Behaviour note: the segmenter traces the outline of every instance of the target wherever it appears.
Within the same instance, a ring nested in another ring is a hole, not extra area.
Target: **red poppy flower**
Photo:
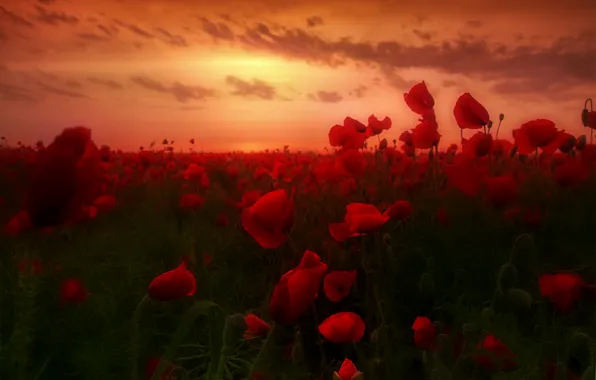
[[[387,116],[381,121],[374,114],[369,116],[368,120],[367,133],[369,135],[377,135],[381,133],[385,130],[389,130],[392,125],[392,120]]]
[[[253,205],[245,209],[242,213],[242,226],[253,238],[261,247],[271,249],[281,246],[286,241],[286,230],[293,224],[294,212],[292,199],[293,199],[294,190],[289,198],[284,190],[278,189],[265,194],[258,199]]]
[[[487,110],[469,93],[463,93],[458,99],[454,107],[454,116],[459,127],[463,129],[479,129],[488,124],[490,117]]]
[[[439,142],[441,136],[438,130],[438,126],[435,120],[423,119],[411,132],[412,143],[412,147],[416,149],[429,149],[435,145]]]
[[[359,315],[352,312],[340,312],[330,316],[319,325],[319,332],[329,341],[336,344],[351,343],[355,343],[361,340],[364,335],[365,329],[365,324]]]
[[[546,147],[559,137],[559,132],[553,121],[546,119],[537,119],[526,122],[518,129],[514,129],[512,133],[515,141],[515,144],[518,148],[518,153],[523,154],[529,154],[533,152],[538,148]]]
[[[481,342],[479,342],[479,348],[487,353],[473,355],[473,357],[478,364],[479,365],[487,369],[494,371],[509,371],[517,369],[516,358],[509,348],[494,336],[495,335],[490,334]]]
[[[422,115],[432,110],[434,107],[435,102],[434,99],[428,90],[426,83],[423,81],[413,86],[407,93],[404,93],[404,100],[407,105],[411,111],[419,115]]]
[[[334,376],[334,380],[354,380],[360,373],[357,368],[351,360],[347,358],[345,358],[339,370],[333,374]]]
[[[493,205],[497,207],[503,207],[514,201],[517,197],[518,193],[518,184],[514,177],[510,174],[499,176],[486,178],[486,190],[487,200]]]
[[[326,296],[331,302],[338,302],[349,294],[351,288],[355,283],[357,276],[357,271],[331,271],[325,276],[323,289]]]
[[[184,210],[196,210],[203,206],[205,199],[198,194],[192,193],[187,193],[182,195],[181,195],[179,203],[180,208]]]
[[[151,380],[159,364],[161,359],[154,357],[150,357],[147,361],[145,372],[145,376],[146,380]],[[159,380],[175,380],[174,376],[172,373],[173,369],[173,365],[168,365],[162,374]]]
[[[397,220],[402,221],[408,219],[412,215],[413,211],[413,207],[409,201],[405,200],[400,200],[391,205],[388,209],[384,210],[386,211],[382,214],[387,217],[391,220]]]
[[[336,161],[337,168],[347,174],[352,176],[357,177],[361,176],[364,172],[366,167],[366,161],[363,155],[359,150],[355,149],[344,149],[337,154]]]
[[[170,301],[189,296],[193,296],[196,292],[196,280],[192,272],[186,268],[186,261],[183,261],[177,268],[161,274],[154,279],[150,284],[148,288],[148,294],[152,299],[160,301]]]
[[[245,316],[245,322],[247,327],[243,335],[244,339],[248,339],[256,337],[266,336],[269,332],[270,328],[269,324],[254,314],[249,314]]]
[[[63,282],[60,287],[60,305],[69,304],[79,304],[85,302],[89,294],[80,280],[76,279],[68,279]]]
[[[581,293],[581,289],[584,284],[583,279],[579,275],[571,273],[559,273],[555,274],[544,274],[539,279],[540,291],[542,296],[550,300],[560,312],[565,313],[571,310],[580,297]]]
[[[314,300],[316,299],[321,279],[327,270],[327,265],[321,261],[320,257],[314,252],[307,250],[304,254],[300,263],[297,267],[284,274],[274,289],[273,293],[269,306],[269,315],[275,321],[281,324],[289,324],[293,322],[311,307]]]
[[[436,327],[432,323],[428,317],[422,317],[418,316],[415,320],[411,328],[414,330],[414,340],[416,347],[427,350],[432,347],[437,337]]]
[[[100,161],[99,152],[91,137],[91,130],[83,127],[65,128],[48,147],[39,152],[32,174],[29,191],[27,195],[26,210],[34,227],[45,227],[58,225],[65,222],[85,203],[92,199],[94,189],[100,175],[99,166]]]

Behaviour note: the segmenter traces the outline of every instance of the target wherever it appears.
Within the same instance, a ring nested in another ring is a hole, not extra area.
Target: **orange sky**
[[[326,145],[328,128],[348,115],[365,121],[369,114],[392,117],[394,126],[387,137],[392,140],[403,130],[415,127],[416,118],[403,103],[403,93],[413,84],[424,79],[435,98],[443,144],[459,139],[459,132],[451,112],[458,95],[468,91],[487,107],[494,121],[502,111],[507,116],[501,134],[509,136],[512,128],[527,120],[539,117],[553,118],[562,129],[581,134],[580,113],[585,97],[596,97],[596,3],[592,0],[545,1],[513,0],[455,0],[447,2],[436,0],[308,0],[304,1],[276,0],[101,0],[0,0],[0,133],[10,140],[32,143],[40,139],[47,142],[64,127],[78,125],[91,126],[96,142],[124,149],[134,149],[165,138],[176,140],[179,147],[187,150],[190,137],[206,150],[221,150],[278,148],[288,143],[291,148],[320,150]]]

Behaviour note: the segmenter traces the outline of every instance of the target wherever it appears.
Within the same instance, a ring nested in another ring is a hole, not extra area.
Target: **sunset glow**
[[[372,113],[380,117],[389,116],[395,121],[389,140],[417,123],[402,103],[403,93],[416,83],[425,80],[436,99],[436,114],[444,132],[442,143],[457,142],[460,133],[453,119],[453,103],[462,92],[470,92],[486,106],[494,120],[501,111],[507,116],[502,131],[510,139],[510,131],[524,121],[539,117],[553,118],[559,127],[578,134],[581,130],[579,110],[596,83],[596,31],[593,24],[596,9],[589,1],[576,0],[566,5],[552,1],[545,2],[538,13],[529,2],[487,2],[482,6],[463,0],[448,5],[430,1],[406,3],[377,0],[368,3],[349,1],[340,3],[308,1],[298,4],[277,0],[200,2],[190,1],[131,1],[73,2],[57,0],[0,2],[0,133],[10,140],[32,143],[39,139],[47,141],[66,126],[85,125],[93,129],[94,139],[121,149],[134,149],[165,137],[180,142],[179,149],[189,149],[188,140],[193,137],[207,150],[282,148],[286,143],[295,149],[321,150],[327,143],[326,131],[347,115],[364,121]]]

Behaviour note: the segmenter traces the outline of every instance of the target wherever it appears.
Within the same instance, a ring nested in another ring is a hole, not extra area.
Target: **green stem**
[[[141,300],[138,304],[133,314],[132,321],[131,334],[131,338],[130,342],[131,346],[131,362],[132,367],[131,380],[139,380],[138,359],[138,336],[140,315],[140,311],[142,306],[149,297],[147,293]]]

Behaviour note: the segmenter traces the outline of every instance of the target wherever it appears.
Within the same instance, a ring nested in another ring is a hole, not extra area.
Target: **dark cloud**
[[[436,33],[427,31],[426,32],[419,29],[413,29],[412,32],[420,39],[427,42],[432,40]]]
[[[19,26],[23,26],[33,28],[34,24],[25,18],[1,6],[0,7],[0,22],[6,21]]]
[[[79,33],[75,36],[79,38],[90,41],[108,41],[111,39],[108,37],[104,36],[93,33]]]
[[[73,80],[69,80],[71,81],[66,81],[65,83],[68,87],[75,88],[82,88],[82,84],[77,81]]]
[[[475,28],[479,28],[483,27],[484,23],[482,21],[476,20],[468,20],[466,23],[467,26],[470,27]]]
[[[118,32],[118,30],[117,28],[113,26],[110,27],[100,24],[96,26],[99,29],[108,36],[110,37],[114,37]]]
[[[37,0],[37,2],[48,5],[56,2],[56,0]]]
[[[324,23],[322,18],[318,16],[313,16],[308,18],[307,17],[306,22],[308,27],[313,27],[321,25]]]
[[[32,95],[30,91],[22,87],[15,86],[3,83],[0,83],[0,101],[21,102],[35,102],[36,98]]]
[[[254,79],[250,82],[246,81],[234,76],[226,76],[226,83],[234,88],[233,95],[251,98],[257,98],[265,100],[273,100],[278,98],[277,90],[269,84],[259,79]]]
[[[184,47],[188,46],[187,42],[184,37],[183,37],[179,35],[174,35],[170,33],[170,32],[162,28],[157,28],[156,31],[163,41],[171,45],[180,47]]]
[[[112,80],[108,80],[95,77],[88,77],[87,80],[92,83],[95,84],[111,88],[112,89],[124,89],[123,85],[117,82]]]
[[[78,18],[72,15],[67,14],[63,12],[52,11],[39,5],[35,5],[35,9],[37,10],[38,14],[35,18],[40,22],[52,25],[57,25],[63,23],[71,25],[75,25],[79,22]]]
[[[316,101],[324,103],[337,103],[342,101],[343,100],[343,96],[337,92],[333,91],[332,92],[326,91],[321,91],[323,90],[319,91],[314,94],[310,94],[309,93],[308,98],[314,101]]]
[[[202,30],[206,33],[211,36],[216,40],[225,40],[230,41],[234,39],[234,34],[230,28],[226,23],[222,22],[213,22],[203,17],[199,17],[201,24]]]
[[[61,89],[57,87],[38,82],[38,86],[44,91],[50,93],[65,97],[74,98],[86,99],[90,99],[92,98],[84,94],[67,90]]]
[[[365,86],[361,85],[349,92],[349,95],[358,98],[363,98],[368,90],[369,89]]]
[[[293,59],[332,66],[344,65],[353,62],[379,68],[395,87],[407,86],[407,82],[397,76],[396,69],[421,68],[433,69],[448,74],[460,74],[482,80],[496,81],[506,78],[525,82],[530,92],[540,92],[542,88],[539,83],[547,77],[550,83],[572,85],[582,82],[596,85],[596,29],[588,30],[575,36],[562,37],[546,47],[529,44],[510,45],[500,44],[492,44],[480,37],[468,36],[461,36],[451,41],[429,42],[422,45],[411,46],[399,41],[357,42],[348,37],[330,40],[301,29],[294,29],[278,26],[271,28],[264,24],[260,23],[248,28],[234,38],[242,47],[257,51],[263,51]],[[213,37],[218,38],[216,34],[208,32]],[[230,41],[229,37],[218,39]]]
[[[154,38],[154,35],[136,25],[123,22],[119,20],[114,20],[115,23],[122,27],[139,36],[147,39],[151,39]]]
[[[158,81],[156,81],[150,78],[142,76],[133,76],[131,79],[132,82],[139,86],[155,92],[165,93],[173,95],[178,102],[185,103],[191,100],[203,100],[214,97],[216,95],[214,90],[199,86],[191,86],[185,85],[179,82],[174,82],[171,86],[167,86]]]

